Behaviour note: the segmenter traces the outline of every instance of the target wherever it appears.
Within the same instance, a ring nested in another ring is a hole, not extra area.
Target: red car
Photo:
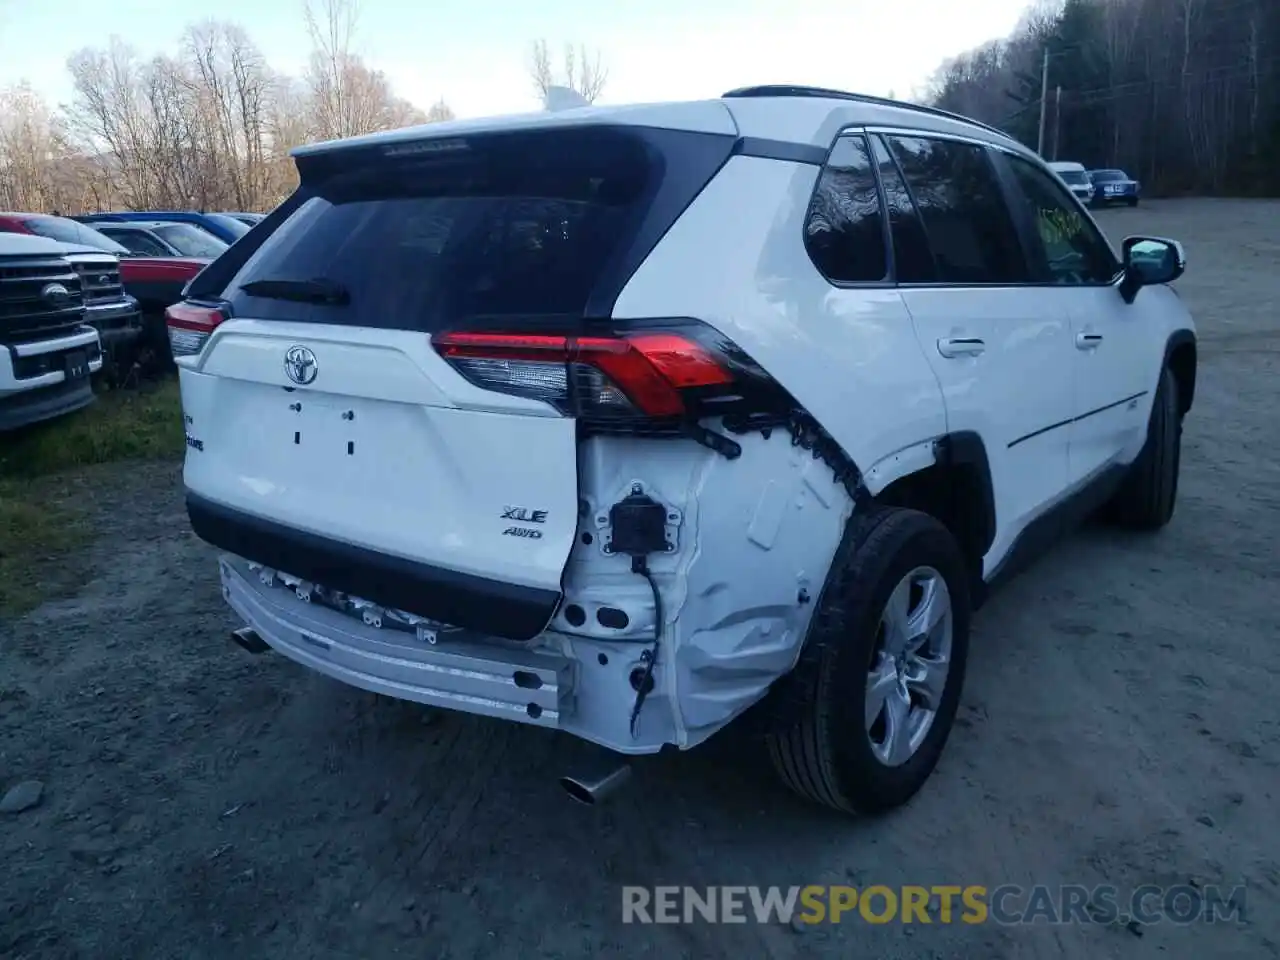
[[[0,232],[32,234],[42,236],[64,244],[112,253],[120,259],[120,276],[126,292],[137,300],[143,316],[145,343],[163,357],[168,357],[168,339],[164,321],[164,310],[170,305],[179,301],[185,285],[211,261],[207,258],[183,257],[143,257],[134,255],[121,245],[90,226],[64,217],[30,213],[0,213]]]

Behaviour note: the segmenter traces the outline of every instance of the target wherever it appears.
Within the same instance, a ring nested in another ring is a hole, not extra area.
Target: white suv
[[[564,730],[625,755],[696,746],[754,705],[781,776],[801,794],[846,811],[877,811],[906,801],[931,773],[953,723],[965,669],[971,615],[989,587],[1081,516],[1100,508],[1133,527],[1159,528],[1174,511],[1181,423],[1192,402],[1197,357],[1193,321],[1169,283],[1185,268],[1176,242],[1132,237],[1118,258],[1090,217],[1034,154],[998,131],[936,110],[819,89],[762,87],[703,102],[607,108],[439,124],[300,148],[298,192],[200,275],[168,316],[188,432],[185,480],[194,532],[220,549],[223,595],[247,625],[235,636],[249,650],[273,649],[326,675],[391,696]]]
[[[69,259],[62,244],[37,236],[0,233],[0,432],[15,429],[81,409],[94,401],[90,376],[102,368],[103,360],[99,333],[86,323],[84,275]]]

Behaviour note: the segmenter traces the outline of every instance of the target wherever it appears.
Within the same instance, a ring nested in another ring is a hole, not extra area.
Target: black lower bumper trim
[[[371,602],[491,636],[520,641],[532,640],[546,628],[561,598],[560,592],[505,583],[433,566],[316,535],[219,504],[188,490],[185,498],[192,529],[202,540],[238,556]]]
[[[9,395],[0,402],[0,431],[16,429],[64,415],[89,406],[95,399],[89,378],[54,385]]]

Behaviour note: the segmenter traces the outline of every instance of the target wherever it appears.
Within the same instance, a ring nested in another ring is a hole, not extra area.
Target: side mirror
[[[1178,279],[1186,270],[1186,256],[1181,244],[1172,240],[1152,237],[1132,236],[1125,239],[1122,244],[1124,275],[1120,287],[1120,292],[1126,303],[1132,303],[1141,287],[1148,285],[1166,284]]]

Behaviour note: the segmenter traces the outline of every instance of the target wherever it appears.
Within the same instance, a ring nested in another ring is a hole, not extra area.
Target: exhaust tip
[[[624,764],[603,775],[581,776],[569,775],[560,778],[559,784],[571,799],[584,805],[593,806],[602,802],[612,795],[629,780],[631,772],[630,765]]]
[[[596,804],[597,800],[588,787],[573,777],[566,776],[559,779],[559,784],[572,800],[585,805],[591,806]]]
[[[251,628],[244,627],[231,632],[230,637],[231,641],[251,654],[260,654],[270,649],[269,645]]]

